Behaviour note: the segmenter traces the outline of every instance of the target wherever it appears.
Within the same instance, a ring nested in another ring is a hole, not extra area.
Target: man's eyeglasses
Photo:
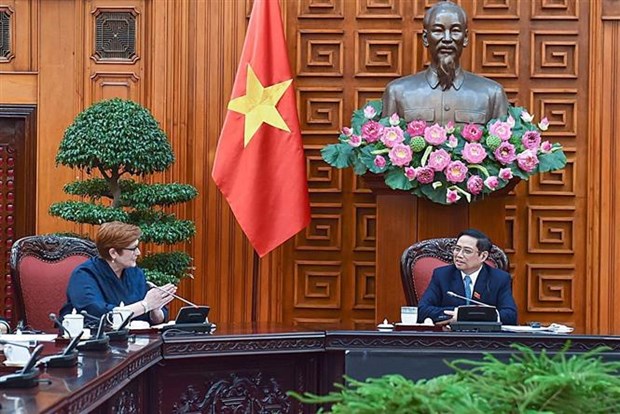
[[[455,256],[461,253],[465,256],[470,256],[478,252],[479,251],[466,247],[462,247],[457,245],[452,248],[452,252]]]

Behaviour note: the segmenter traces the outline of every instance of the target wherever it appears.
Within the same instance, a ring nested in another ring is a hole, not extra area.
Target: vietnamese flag
[[[224,123],[219,139],[212,175],[215,182],[227,200],[238,222],[256,251],[262,257],[307,226],[310,220],[310,208],[304,154],[296,108],[295,96],[278,0],[255,0],[242,53]]]

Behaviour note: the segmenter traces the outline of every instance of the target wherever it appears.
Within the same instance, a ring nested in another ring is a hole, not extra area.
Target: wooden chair
[[[78,238],[52,235],[38,235],[21,238],[12,245],[10,261],[11,273],[16,289],[17,311],[26,326],[33,329],[54,332],[53,324],[49,318],[49,312],[57,313],[66,300],[66,290],[71,273],[76,266],[98,254],[95,244],[90,241]]]
[[[435,268],[447,265],[453,263],[453,256],[452,249],[458,239],[454,238],[437,238],[420,241],[408,247],[403,253],[401,259],[401,277],[407,303],[408,306],[417,306],[419,300],[428,286]],[[493,245],[489,257],[486,262],[489,265],[503,270],[509,272],[509,263],[506,254],[498,247]]]

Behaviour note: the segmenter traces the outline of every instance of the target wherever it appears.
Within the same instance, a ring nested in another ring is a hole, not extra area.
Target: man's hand
[[[444,314],[451,316],[451,318],[446,320],[435,323],[435,325],[444,326],[454,322],[456,322],[456,308],[453,309],[455,310],[446,310],[445,309]]]

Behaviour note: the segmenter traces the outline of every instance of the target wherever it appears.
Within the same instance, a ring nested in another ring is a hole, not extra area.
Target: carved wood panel
[[[293,279],[284,278],[284,319],[302,323],[327,323],[340,319],[348,328],[383,316],[373,314],[375,277],[373,270],[375,255],[374,225],[376,213],[373,194],[360,190],[358,178],[349,170],[335,170],[322,163],[319,150],[322,146],[336,141],[339,129],[349,124],[350,113],[369,100],[380,98],[386,84],[392,79],[421,70],[427,65],[428,56],[421,43],[423,13],[434,1],[329,0],[288,2],[287,13],[289,49],[294,67],[299,100],[298,104],[307,158],[312,207],[312,223],[306,231],[296,237],[294,246],[288,248],[284,257],[284,274],[292,273]],[[588,87],[586,79],[588,35],[588,4],[576,1],[462,0],[461,4],[469,15],[470,44],[461,60],[464,68],[502,82],[512,103],[527,107],[539,120],[546,115],[551,125],[545,138],[563,143],[569,162],[565,170],[536,176],[528,183],[521,183],[507,200],[506,215],[507,240],[496,241],[505,246],[511,259],[515,293],[522,320],[558,321],[578,326],[584,326],[585,216],[579,213],[585,193],[585,178],[577,172],[585,168],[585,158],[575,156],[586,148],[588,123],[586,105]]]
[[[32,233],[35,228],[35,211],[27,207],[35,204],[36,172],[35,154],[36,144],[36,113],[35,108],[27,106],[0,106],[0,263],[2,279],[0,283],[1,293],[3,300],[0,311],[1,315],[11,321],[16,323],[16,283],[12,278],[10,270],[10,253],[14,242],[20,238]]]
[[[286,394],[290,389],[300,392],[317,392],[319,355],[308,353],[303,355],[274,355],[250,360],[246,357],[230,357],[181,359],[164,361],[154,368],[154,382],[152,392],[159,413],[260,413],[308,413],[316,411],[312,406],[303,405]]]

